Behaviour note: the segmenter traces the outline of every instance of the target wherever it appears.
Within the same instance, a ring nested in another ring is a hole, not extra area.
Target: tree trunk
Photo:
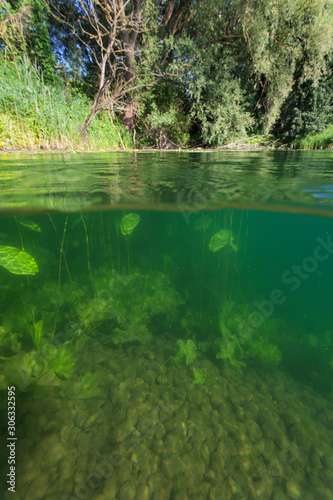
[[[124,49],[125,69],[125,80],[130,86],[134,86],[136,77],[135,62],[135,54],[138,31],[134,30],[125,29],[120,33],[120,37]],[[132,132],[134,128],[135,114],[136,114],[137,104],[134,96],[130,96],[125,106],[125,110],[122,118],[125,130]],[[136,21],[139,25],[141,21],[142,11],[144,3],[142,0],[139,0],[136,5],[135,10],[135,15]]]
[[[134,128],[135,111],[136,107],[134,102],[126,104],[125,109],[123,116],[123,122],[125,130],[132,132]]]
[[[81,127],[81,133],[85,133],[87,130],[90,124],[98,113],[98,108],[101,98],[100,91],[95,98],[89,117],[87,118]]]

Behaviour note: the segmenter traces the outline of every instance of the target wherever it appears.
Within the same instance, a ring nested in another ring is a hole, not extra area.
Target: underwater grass
[[[97,116],[90,126],[86,135],[81,134],[80,128],[89,112],[91,104],[87,97],[67,88],[59,81],[46,85],[38,70],[27,60],[23,60],[15,66],[11,63],[0,60],[0,145],[11,148],[44,149],[99,149],[132,148],[132,138],[124,129],[122,124],[116,124],[116,118],[112,123],[109,117],[105,115]]]

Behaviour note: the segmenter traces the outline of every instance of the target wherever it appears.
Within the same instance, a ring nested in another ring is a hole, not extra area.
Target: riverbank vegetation
[[[82,134],[80,128],[90,108],[90,102],[86,96],[57,82],[53,84],[45,84],[40,71],[27,60],[23,59],[15,65],[9,62],[2,61],[0,72],[0,142],[3,148],[53,149],[95,149],[132,147],[132,139],[129,133],[125,131],[121,122],[115,118],[112,123],[108,116],[101,114],[90,126],[89,133]]]
[[[101,149],[143,147],[166,148],[247,146],[309,148],[332,147],[333,67],[333,6],[329,0],[281,1],[267,0],[226,2],[185,0],[103,0],[98,2],[85,0],[64,2],[56,0],[0,0],[0,141],[3,148],[82,149]]]

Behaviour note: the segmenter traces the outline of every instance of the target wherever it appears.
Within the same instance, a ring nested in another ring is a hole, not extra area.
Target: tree
[[[310,76],[316,82],[325,68],[325,55],[330,52],[333,45],[333,4],[328,0],[262,0],[258,2],[244,2],[243,14],[241,18],[243,32],[252,58],[254,71],[256,96],[255,111],[262,124],[264,132],[270,131],[279,115],[281,107],[291,91],[296,79],[303,82]]]
[[[192,63],[185,76],[192,103],[192,111],[200,121],[205,142],[218,142],[234,135],[244,135],[248,126],[254,123],[249,116],[249,112],[255,120],[257,130],[268,134],[279,115],[281,108],[292,88],[296,78],[305,80],[310,74],[314,80],[319,78],[325,67],[325,56],[333,46],[333,12],[332,3],[328,0],[233,0],[227,2],[207,0],[198,8],[198,14],[187,29],[184,44],[186,48],[182,58]]]
[[[151,0],[80,0],[75,3],[77,11],[75,16],[69,17],[69,4],[65,4],[56,0],[49,0],[51,11],[57,20],[67,26],[76,37],[78,41],[85,50],[98,73],[98,84],[90,116],[83,125],[83,131],[87,128],[98,112],[102,110],[107,110],[112,113],[116,111],[123,111],[125,126],[130,131],[133,127],[137,104],[134,97],[136,90],[149,88],[162,79],[165,75],[161,69],[167,61],[171,45],[167,43],[168,37],[177,37],[184,29],[198,7],[191,10],[192,4],[197,4],[193,0],[158,2]],[[161,57],[158,64],[149,67],[149,72],[140,73],[141,62],[146,58],[145,49],[151,54],[151,45],[147,39],[149,33],[152,40],[156,35],[156,28],[160,34],[158,42],[163,50],[158,52]],[[70,8],[73,10],[73,2]]]
[[[316,83],[311,77],[305,80],[301,78],[296,78],[292,89],[283,105],[278,119],[273,128],[274,133],[285,141],[290,143],[298,140],[311,133],[319,133],[329,125],[333,123],[333,58],[331,54],[326,60],[326,71],[322,75],[320,79]]]
[[[50,39],[48,29],[48,14],[47,7],[44,0],[24,0],[14,1],[0,0],[0,6],[1,10],[0,19],[0,35],[2,43],[2,47],[7,57],[14,61],[20,58],[25,57],[29,59],[42,73],[46,81],[54,79],[54,71],[55,59],[51,49]]]
[[[217,145],[243,136],[255,129],[266,133],[271,130],[296,80],[303,81],[310,75],[317,80],[325,66],[325,55],[333,46],[333,14],[331,0],[85,0],[48,0],[51,11],[68,35],[75,35],[77,43],[72,44],[72,53],[80,51],[80,60],[85,66],[83,73],[85,81],[91,84],[94,100],[90,115],[82,126],[85,131],[99,111],[107,110],[112,120],[113,112],[122,112],[127,130],[133,130],[135,114],[145,120],[145,126],[158,130],[158,118],[170,133],[170,119],[186,111],[192,123],[200,129],[204,144]],[[164,98],[159,90],[168,88]],[[176,105],[168,98],[176,95]],[[191,125],[184,120],[188,131]]]

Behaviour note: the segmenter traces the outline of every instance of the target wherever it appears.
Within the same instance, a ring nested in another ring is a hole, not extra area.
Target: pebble
[[[134,484],[129,482],[126,482],[121,488],[119,494],[119,500],[133,500],[136,494],[136,490]]]
[[[332,467],[333,448],[330,438],[333,423],[328,402],[304,387],[301,399],[299,386],[286,375],[279,373],[277,377],[260,375],[253,370],[237,374],[229,367],[222,368],[221,372],[206,359],[202,365],[207,373],[220,378],[213,386],[198,386],[193,384],[192,371],[186,366],[179,368],[165,362],[166,353],[173,353],[173,343],[162,338],[153,340],[152,347],[131,345],[118,349],[99,348],[90,343],[89,366],[99,366],[102,382],[100,399],[80,400],[48,396],[36,402],[26,395],[22,407],[25,415],[20,422],[22,436],[18,453],[17,477],[24,492],[17,500],[57,499],[63,493],[79,498],[86,496],[91,500],[188,500],[218,500],[224,499],[253,500],[259,497],[277,500],[317,499],[330,500],[330,491],[327,485],[333,480]],[[103,462],[109,473],[97,476],[102,479],[94,483],[91,475]],[[77,360],[81,375],[86,372]],[[274,464],[278,466],[279,474],[275,473]],[[312,471],[306,478],[303,471]],[[199,355],[195,363],[201,364]]]
[[[165,459],[162,463],[162,470],[164,470],[166,474],[169,479],[172,479],[181,473],[181,462],[179,458],[175,456],[171,456],[171,457]]]
[[[300,497],[301,495],[301,491],[299,485],[294,481],[287,481],[286,486],[286,491],[289,496],[293,499],[301,498]]]

